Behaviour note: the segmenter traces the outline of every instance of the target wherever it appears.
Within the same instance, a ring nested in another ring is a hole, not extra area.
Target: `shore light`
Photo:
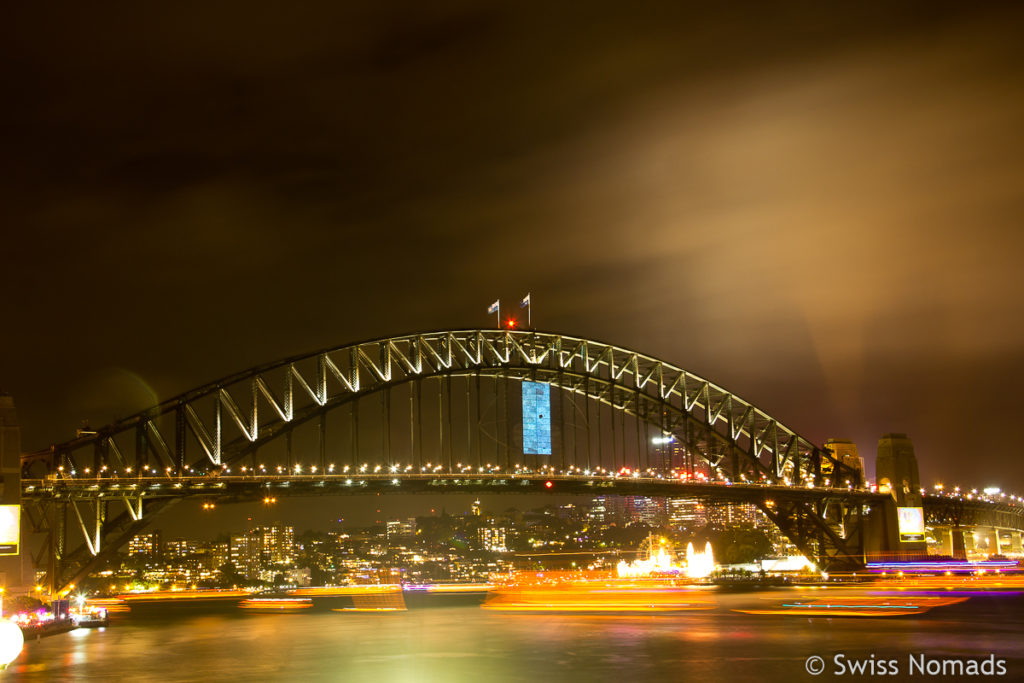
[[[24,637],[20,627],[16,624],[8,620],[0,620],[0,666],[5,667],[16,659],[21,652],[24,645]]]

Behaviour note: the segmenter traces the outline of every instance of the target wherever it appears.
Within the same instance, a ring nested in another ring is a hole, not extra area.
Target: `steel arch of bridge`
[[[473,330],[426,333],[356,343],[252,368],[185,393],[87,435],[25,458],[26,477],[36,463],[82,470],[87,466],[79,452],[90,448],[93,468],[142,466],[153,461],[184,474],[190,442],[197,444],[205,456],[195,466],[228,464],[296,426],[355,398],[416,379],[442,375],[493,374],[508,371],[510,377],[548,382],[639,417],[692,446],[703,440],[700,456],[717,468],[727,456],[742,464],[733,473],[745,470],[773,481],[819,479],[824,471],[832,473],[826,485],[860,487],[859,473],[752,404],[701,377],[653,357],[600,342],[551,333],[529,331]],[[174,418],[170,435],[157,424],[164,417]],[[302,363],[315,365],[312,374],[299,368]],[[133,455],[124,444],[125,438],[135,442]],[[283,374],[277,387],[269,376]]]
[[[820,492],[815,502],[801,501],[766,507],[767,493],[758,504],[805,551],[821,560],[855,556],[864,544],[849,541],[850,531],[840,532],[846,512],[828,514],[827,507],[862,485],[859,473],[752,404],[701,377],[653,357],[602,342],[548,332],[497,330],[463,330],[425,333],[360,342],[255,367],[194,389],[87,435],[23,458],[25,482],[92,471],[96,477],[105,472],[161,474],[171,478],[215,473],[280,437],[289,438],[295,427],[320,417],[322,459],[326,413],[370,394],[431,377],[488,376],[545,382],[632,416],[681,441],[686,450],[728,478],[749,480],[775,487],[811,487]],[[27,498],[41,501],[64,498],[59,510],[41,510],[28,514],[35,528],[49,534],[51,584],[61,583],[65,568],[78,577],[110,548],[119,546],[146,523],[146,519],[174,498],[143,499],[143,492],[120,491],[113,495],[101,485],[92,500],[45,487],[25,492]],[[68,507],[87,541],[72,552],[65,552]],[[118,517],[107,518],[111,500],[121,500],[125,508]],[[582,462],[569,464],[582,472]]]

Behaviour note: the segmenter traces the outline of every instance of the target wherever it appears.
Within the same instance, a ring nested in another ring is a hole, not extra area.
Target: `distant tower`
[[[851,439],[832,438],[825,441],[825,448],[831,451],[834,457],[842,464],[853,469],[859,473],[860,481],[851,481],[851,484],[857,485],[865,480],[865,465],[863,457],[860,456],[856,445]],[[845,482],[835,482],[841,484],[845,484]]]
[[[899,507],[919,507],[923,505],[920,490],[919,472],[912,442],[904,433],[887,433],[879,440],[876,464],[876,473],[877,483],[880,491],[892,491]]]

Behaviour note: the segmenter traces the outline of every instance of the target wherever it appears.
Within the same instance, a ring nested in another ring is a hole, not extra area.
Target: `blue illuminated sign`
[[[550,402],[550,386],[545,383],[522,381],[523,446],[523,454],[546,454],[552,454],[551,435]]]

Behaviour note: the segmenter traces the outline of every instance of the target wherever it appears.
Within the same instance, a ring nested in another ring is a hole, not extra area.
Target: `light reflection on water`
[[[472,607],[418,609],[396,614],[349,614],[333,613],[212,615],[185,617],[170,621],[121,619],[105,630],[82,630],[29,643],[19,659],[1,677],[20,680],[135,680],[190,681],[199,679],[245,681],[286,680],[422,681],[605,680],[809,680],[802,667],[808,655],[843,652],[852,657],[906,657],[913,653],[983,657],[991,653],[1008,660],[1009,678],[1024,678],[1024,601],[1019,597],[981,597],[916,618],[818,618],[744,615],[728,611],[735,605],[761,599],[760,595],[718,596],[719,608],[710,612],[634,616],[616,615],[494,613]]]

